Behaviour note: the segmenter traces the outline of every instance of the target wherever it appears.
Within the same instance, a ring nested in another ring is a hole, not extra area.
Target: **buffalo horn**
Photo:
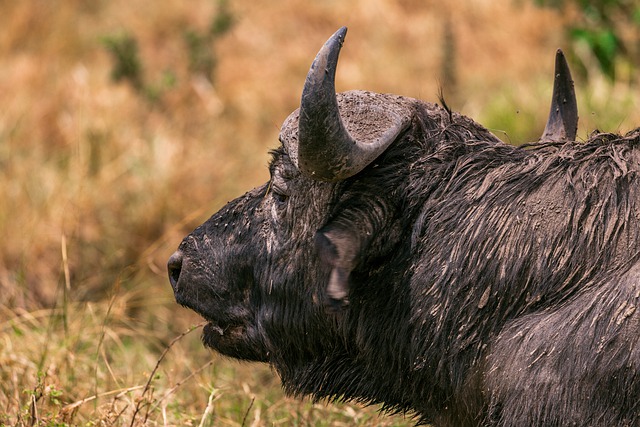
[[[406,118],[389,117],[389,127],[378,133],[376,137],[369,140],[356,140],[345,126],[340,114],[339,105],[335,90],[335,76],[339,53],[346,35],[347,27],[342,27],[322,47],[311,66],[307,76],[302,94],[298,127],[298,166],[301,172],[315,179],[326,181],[338,181],[357,174],[380,155],[396,138],[401,131],[408,125]],[[375,117],[369,117],[370,123],[362,123],[372,128],[378,124]]]
[[[575,140],[578,122],[578,113],[574,85],[566,59],[562,51],[558,48],[555,59],[555,74],[552,101],[548,120],[540,141],[571,141]]]

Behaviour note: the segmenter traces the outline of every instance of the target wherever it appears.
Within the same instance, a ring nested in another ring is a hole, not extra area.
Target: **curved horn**
[[[338,181],[349,177],[359,172],[380,155],[408,125],[408,120],[397,113],[392,106],[389,112],[385,112],[383,107],[374,98],[371,105],[353,106],[359,111],[349,111],[357,119],[351,119],[356,135],[360,135],[358,129],[364,127],[372,137],[361,140],[352,136],[342,120],[335,91],[335,75],[339,53],[346,35],[347,27],[342,27],[326,42],[317,55],[308,73],[302,94],[298,127],[298,168],[304,173],[313,178],[326,181]],[[379,125],[388,125],[381,129]]]
[[[548,120],[540,141],[571,141],[575,140],[578,123],[578,115],[576,99],[573,82],[568,65],[562,50],[558,49],[555,58],[555,74],[552,101]]]

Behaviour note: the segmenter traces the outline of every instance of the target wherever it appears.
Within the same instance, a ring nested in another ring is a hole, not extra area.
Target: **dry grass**
[[[237,24],[215,46],[218,62],[214,75],[193,73],[184,43],[185,30],[204,32],[215,14],[217,2],[207,0],[154,2],[150,1],[25,1],[3,3],[3,30],[0,34],[0,234],[4,239],[0,255],[0,425],[318,425],[411,425],[403,416],[378,417],[375,408],[363,409],[350,404],[324,405],[283,398],[277,378],[264,366],[238,364],[205,351],[198,341],[199,330],[181,336],[200,320],[173,303],[163,266],[183,236],[225,202],[267,179],[267,150],[275,146],[280,122],[296,107],[307,68],[320,45],[341,24],[351,28],[338,71],[338,90],[362,88],[435,100],[439,81],[451,81],[442,75],[444,26],[450,21],[455,43],[456,87],[448,87],[451,106],[485,124],[502,137],[515,142],[535,139],[544,126],[551,91],[553,51],[562,44],[562,18],[552,12],[535,9],[526,2],[439,2],[375,0],[309,2],[298,0],[275,2],[233,1],[230,5]],[[627,130],[640,122],[639,100],[623,82],[612,86],[602,80],[579,88],[582,138],[592,129]],[[113,63],[100,39],[124,31],[137,38],[146,81],[160,87],[169,69],[176,80],[151,100],[125,82],[115,83],[109,78]],[[181,338],[160,358],[175,337]]]

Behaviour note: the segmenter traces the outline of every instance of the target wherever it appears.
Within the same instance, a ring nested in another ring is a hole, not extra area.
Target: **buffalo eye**
[[[285,205],[288,200],[290,195],[289,186],[289,180],[283,174],[279,167],[272,171],[272,176],[270,186],[270,190],[271,196],[274,202],[277,207],[281,207]]]
[[[287,181],[283,179],[279,174],[275,174],[271,181],[270,188],[270,194],[275,205],[275,206],[279,208],[284,206],[287,202],[289,198],[290,194],[288,188]]]
[[[283,206],[288,201],[289,195],[275,188],[273,188],[272,191],[272,195],[273,199],[278,206]]]

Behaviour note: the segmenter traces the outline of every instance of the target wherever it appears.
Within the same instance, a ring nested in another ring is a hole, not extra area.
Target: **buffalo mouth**
[[[241,295],[223,294],[215,291],[215,287],[210,283],[206,275],[193,266],[193,262],[179,250],[168,260],[168,268],[169,278],[174,294],[177,303],[195,312],[204,318],[207,322],[203,330],[202,339],[204,345],[213,349],[224,355],[244,360],[265,361],[267,353],[264,349],[263,339],[259,339],[258,329],[255,324],[247,291]],[[242,286],[244,290],[249,286]]]
[[[204,345],[224,355],[242,360],[264,362],[268,362],[267,353],[257,336],[255,332],[255,328],[245,323],[223,323],[212,321],[208,321],[203,330],[202,339]]]
[[[201,316],[207,322],[203,329],[202,337],[202,341],[204,345],[224,355],[242,360],[267,362],[267,353],[262,342],[258,337],[257,329],[253,324],[249,315],[239,316],[233,316],[223,315],[224,311],[222,309],[217,315],[213,313],[211,309],[203,309],[196,304],[180,301],[181,305],[194,311]]]
[[[204,345],[226,356],[243,360],[265,362],[267,361],[267,351],[264,349],[263,340],[259,339],[258,329],[253,323],[250,316],[232,317],[211,315],[211,310],[201,310],[190,304],[180,304],[194,311],[201,316],[207,322],[203,328],[202,339]]]
[[[226,324],[216,321],[205,319],[207,322],[203,329],[203,334],[212,337],[217,340],[221,340],[238,339],[242,338],[246,332],[246,327],[241,324],[237,324],[231,323]]]
[[[206,320],[207,324],[203,328],[202,340],[204,345],[224,355],[243,360],[267,362],[267,353],[257,331],[257,327],[253,323],[250,311],[245,309],[235,309],[239,312],[233,315],[233,309],[229,309],[206,307],[202,300],[187,297],[178,291],[175,295],[178,303],[184,307],[194,311]]]
[[[246,326],[239,324],[225,324],[218,322],[208,320],[208,322],[203,329],[203,338],[204,344],[211,348],[216,349],[220,346],[226,343],[237,342],[242,342],[242,341],[246,334]]]

